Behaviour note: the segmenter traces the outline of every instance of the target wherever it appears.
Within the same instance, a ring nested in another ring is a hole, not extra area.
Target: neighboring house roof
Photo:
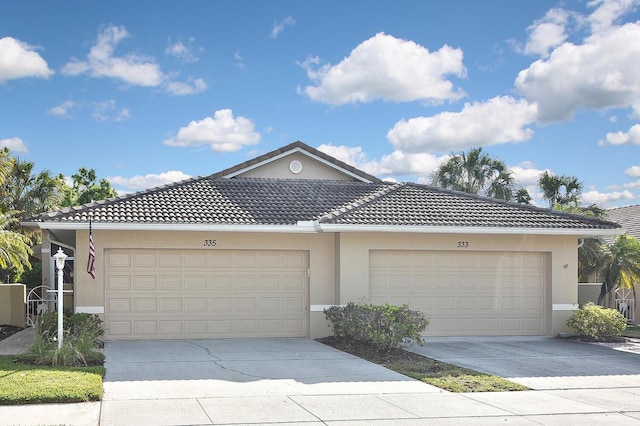
[[[607,215],[608,219],[620,224],[622,228],[626,230],[628,234],[640,240],[640,205],[636,205],[634,206],[620,207],[607,210]]]
[[[195,178],[169,185],[107,200],[45,214],[26,220],[23,224],[36,224],[46,228],[66,224],[80,229],[91,219],[95,225],[104,224],[249,225],[277,226],[313,222],[316,231],[320,227],[329,230],[347,227],[370,226],[390,227],[396,230],[422,228],[445,231],[455,228],[476,228],[494,232],[499,229],[525,230],[582,231],[594,231],[601,232],[618,228],[617,224],[600,220],[458,192],[412,183],[367,183],[354,181],[246,178],[217,178],[213,176]]]

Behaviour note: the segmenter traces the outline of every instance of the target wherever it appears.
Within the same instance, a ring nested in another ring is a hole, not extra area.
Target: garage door
[[[225,337],[303,337],[307,335],[308,319],[307,280],[308,253],[299,251],[155,250],[106,250],[105,255],[106,266],[105,283],[105,327],[107,339],[159,339]]]
[[[375,303],[409,304],[411,308],[425,312],[431,320],[426,335],[442,336],[455,335],[536,335],[545,334],[546,305],[545,300],[546,287],[545,257],[544,253],[409,251],[370,251],[370,302]]]

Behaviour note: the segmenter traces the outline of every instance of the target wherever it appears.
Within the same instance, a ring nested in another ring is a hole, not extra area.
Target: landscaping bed
[[[11,325],[0,325],[0,341],[22,330],[23,330],[23,328]]]
[[[338,339],[331,336],[325,338],[317,339],[319,342],[359,357],[397,372],[451,392],[496,392],[529,390],[529,388],[494,375],[490,375],[454,365],[442,362],[398,348],[394,349],[382,350],[372,345],[347,339]]]

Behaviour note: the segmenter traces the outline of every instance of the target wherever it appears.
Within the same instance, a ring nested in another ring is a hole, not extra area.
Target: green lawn
[[[625,337],[636,338],[640,338],[640,326],[637,326],[629,325],[623,333],[622,335]]]
[[[13,356],[0,356],[0,405],[39,403],[80,402],[101,400],[102,394],[102,380],[105,370],[103,366],[81,367],[58,367],[29,365],[15,362]]]
[[[465,368],[424,357],[418,360],[387,363],[385,367],[397,372],[451,392],[492,392],[515,391],[530,390],[527,387],[507,380],[495,375],[490,375]]]

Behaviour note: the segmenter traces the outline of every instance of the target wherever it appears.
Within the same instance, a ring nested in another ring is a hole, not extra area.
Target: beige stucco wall
[[[88,254],[88,231],[78,231],[76,235],[76,311],[88,311],[104,307],[104,287],[102,279],[104,271],[103,254],[105,249],[120,248],[153,248],[219,250],[230,249],[283,249],[308,251],[310,267],[309,288],[310,312],[310,337],[315,338],[331,334],[321,309],[327,305],[366,301],[369,295],[369,249],[423,250],[514,251],[530,251],[547,253],[547,283],[545,328],[550,336],[566,330],[566,321],[578,302],[577,273],[577,236],[527,236],[466,234],[344,233],[298,234],[213,232],[141,231],[118,232],[94,229],[93,234],[97,257],[96,266],[97,277],[93,281],[83,268]],[[216,246],[212,248],[204,247],[204,239],[216,239]],[[468,248],[461,249],[457,247],[459,241],[468,242]]]
[[[369,293],[369,250],[376,249],[418,250],[517,251],[531,251],[548,253],[547,258],[548,283],[545,298],[547,302],[547,313],[546,324],[547,334],[553,335],[566,330],[566,321],[577,303],[577,237],[539,236],[485,235],[475,234],[423,234],[389,233],[384,234],[342,233],[340,237],[340,255],[336,263],[339,277],[338,303],[359,302],[367,301]],[[468,248],[457,248],[459,241],[468,242]]]
[[[6,324],[21,327],[25,327],[26,317],[26,286],[23,284],[0,284],[0,324]]]
[[[294,153],[243,173],[238,176],[245,177],[272,178],[295,179],[321,179],[344,180],[353,180],[348,175],[341,173],[337,170],[329,167],[305,155],[298,153]],[[290,163],[295,160],[302,162],[302,171],[296,174],[290,171]]]

